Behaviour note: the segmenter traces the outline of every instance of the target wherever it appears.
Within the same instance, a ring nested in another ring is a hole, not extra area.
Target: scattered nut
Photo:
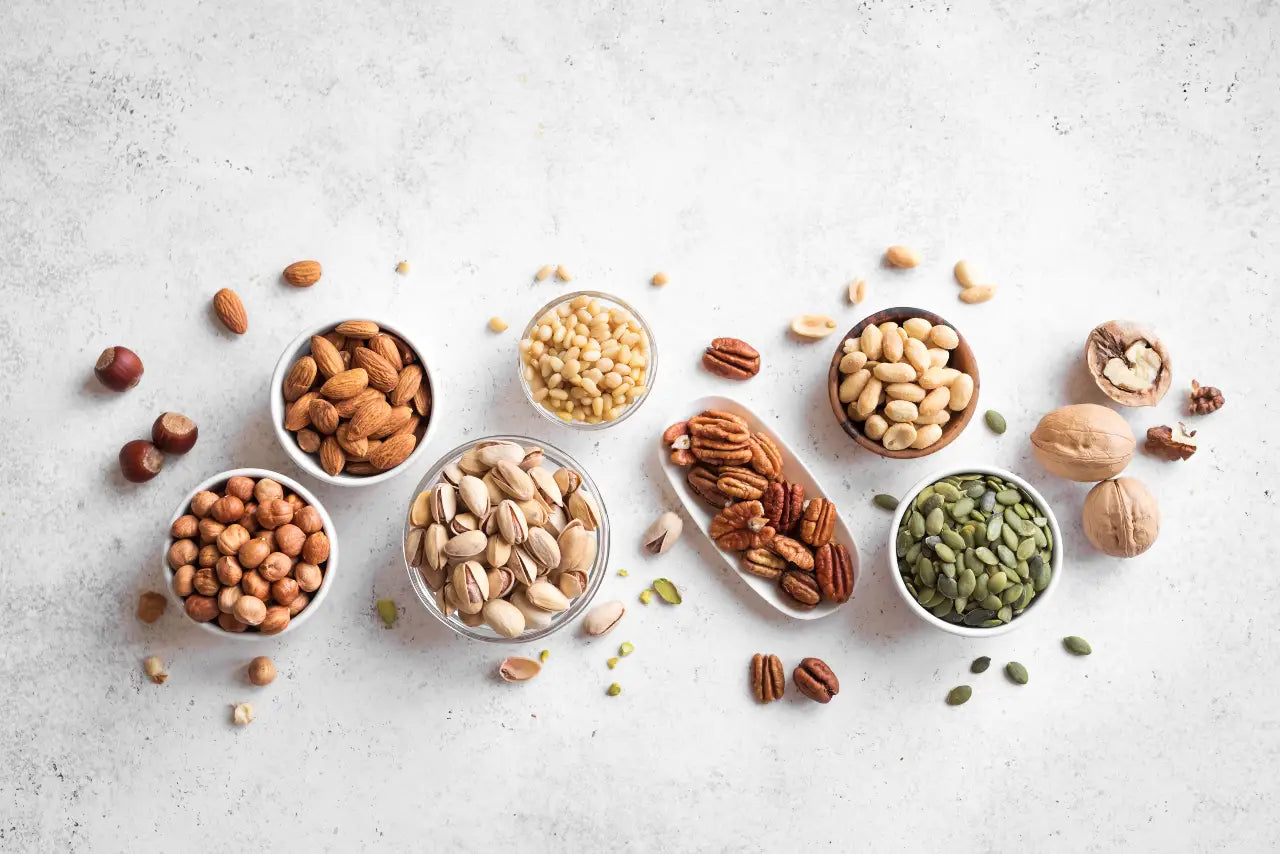
[[[246,334],[248,327],[247,315],[244,306],[237,294],[229,288],[223,288],[216,293],[213,298],[213,310],[220,321],[228,330],[238,335]]]
[[[989,300],[994,296],[996,289],[994,285],[976,285],[978,286],[969,287],[962,289],[959,295],[960,300],[968,304],[976,304],[985,302]]]
[[[535,274],[534,279],[539,282],[544,281],[552,275],[555,270],[554,265],[543,265]]]
[[[765,704],[781,699],[785,693],[785,674],[780,660],[777,655],[756,653],[752,658],[750,669],[752,692],[758,702]]]
[[[643,547],[645,551],[656,555],[666,553],[680,536],[683,528],[682,518],[674,512],[666,511],[659,516],[647,529],[643,538]]]
[[[562,281],[569,282],[572,278],[572,277],[563,265],[558,265],[555,270],[556,276]]]
[[[615,682],[610,685],[607,690],[607,695],[612,697],[620,695],[622,691],[620,684]]]
[[[808,657],[803,660],[793,673],[793,680],[797,688],[808,698],[822,704],[828,703],[839,693],[839,682],[835,674],[827,664],[818,658]]]
[[[1187,431],[1185,425],[1180,422],[1176,427],[1160,426],[1148,428],[1145,446],[1147,451],[1168,461],[1185,460],[1191,457],[1197,450],[1196,431]]]
[[[410,263],[406,260],[402,260],[396,265],[395,270],[398,274],[407,275],[410,271]]]
[[[669,283],[669,276],[664,272],[657,272],[652,278],[652,285],[657,286],[664,286]]]
[[[140,621],[149,624],[156,622],[163,614],[167,607],[167,600],[165,596],[156,592],[149,591],[140,594],[137,612],[137,616]]]
[[[184,454],[191,450],[197,440],[198,430],[194,422],[185,416],[177,413],[167,412],[158,416],[152,427],[152,443],[166,454]]]
[[[488,325],[491,330],[495,332],[503,332],[509,328],[507,322],[500,317],[494,316],[489,319]]]
[[[724,378],[742,380],[749,379],[759,373],[761,364],[760,353],[742,340],[730,337],[720,337],[713,340],[702,356],[702,364],[710,372]]]
[[[909,247],[901,245],[892,245],[885,251],[885,260],[891,266],[897,268],[915,268],[921,261],[921,256],[917,251]]]
[[[247,677],[254,686],[264,686],[272,682],[276,677],[276,669],[271,659],[265,656],[259,656],[252,659],[247,668]]]
[[[1193,379],[1189,400],[1189,410],[1192,414],[1201,415],[1212,413],[1222,407],[1225,401],[1222,392],[1216,387],[1206,386],[1202,387],[1197,381]]]
[[[499,676],[506,682],[522,682],[533,678],[540,673],[541,665],[538,661],[532,659],[517,657],[511,657],[501,662],[499,668]]]
[[[978,285],[978,280],[974,274],[969,261],[965,260],[960,260],[955,263],[953,270],[954,275],[957,282],[962,288],[969,288]]]
[[[867,291],[868,284],[866,280],[862,278],[858,278],[849,282],[847,289],[847,297],[850,304],[857,305],[865,300]]]
[[[310,287],[320,280],[322,270],[319,262],[312,260],[304,260],[295,262],[286,267],[283,272],[283,277],[287,283],[295,287]]]
[[[164,664],[162,660],[159,656],[150,656],[144,660],[144,672],[154,684],[163,684],[166,680],[168,675],[164,668]]]
[[[95,365],[95,374],[102,384],[113,391],[121,392],[136,386],[142,377],[144,369],[139,357],[133,351],[121,346],[104,348]]]
[[[1098,326],[1088,336],[1085,351],[1087,364],[1098,388],[1112,400],[1126,406],[1150,406],[1159,402],[1168,390],[1171,380],[1171,365],[1168,355],[1159,339],[1148,329],[1138,324],[1126,321],[1112,321]]]
[[[154,444],[145,440],[134,440],[125,444],[119,453],[119,464],[121,472],[125,479],[135,483],[143,483],[155,477],[163,467],[164,457]]]
[[[1133,455],[1135,440],[1129,424],[1114,409],[1094,404],[1076,404],[1059,408],[1045,415],[1032,433],[1030,439],[1034,456],[1050,472],[1066,479],[1081,482],[1095,482],[1118,475],[1127,466]]]
[[[1155,542],[1159,532],[1160,517],[1158,503],[1149,490],[1137,479],[1126,477],[1101,481],[1086,496],[1083,511],[1083,525],[1086,536],[1097,549],[1113,557],[1128,558],[1141,554]]]
[[[233,708],[233,712],[232,721],[234,725],[242,726],[251,723],[254,718],[254,714],[253,707],[248,703],[238,703]]]
[[[833,319],[824,315],[814,314],[801,314],[792,318],[790,328],[793,333],[803,338],[812,339],[820,339],[832,333],[836,328],[836,324]]]

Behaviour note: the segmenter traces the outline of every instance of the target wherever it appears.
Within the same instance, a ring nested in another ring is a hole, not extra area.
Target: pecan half
[[[818,583],[824,598],[838,604],[846,602],[852,594],[854,579],[850,554],[843,544],[831,542],[819,548],[815,557],[815,572]]]
[[[827,664],[818,658],[808,657],[803,660],[793,673],[793,680],[797,688],[807,697],[819,703],[826,704],[839,693],[839,682],[835,674]]]
[[[775,536],[768,546],[773,552],[805,572],[811,572],[814,568],[814,557],[806,546],[790,537],[782,536]]]
[[[781,576],[787,565],[787,561],[776,554],[764,548],[754,548],[747,551],[743,557],[743,569],[750,574],[770,580],[776,580]]]
[[[686,479],[689,486],[698,497],[718,510],[721,510],[733,504],[733,499],[720,492],[717,486],[718,475],[715,469],[695,464],[687,470]]]
[[[731,466],[721,469],[717,482],[717,487],[719,491],[736,499],[752,500],[761,498],[764,490],[768,485],[768,480],[761,475],[749,469]]]
[[[753,347],[739,339],[728,337],[721,337],[713,340],[711,344],[705,351],[702,358],[703,365],[711,372],[725,378],[743,380],[756,376],[760,369],[760,355]]]
[[[803,514],[804,504],[804,489],[802,485],[783,481],[770,484],[761,498],[765,513],[771,524],[779,533],[790,534]]]
[[[805,508],[803,518],[800,524],[800,537],[803,542],[816,548],[824,545],[831,540],[836,513],[833,503],[823,498],[814,498],[808,502]]]
[[[696,458],[690,449],[676,449],[671,451],[670,458],[671,462],[676,465],[682,467],[686,467],[691,466],[696,463]]]
[[[662,441],[664,445],[671,446],[679,437],[688,435],[688,423],[683,421],[671,425],[666,429],[662,435]]]
[[[781,577],[780,586],[784,593],[791,598],[796,606],[806,610],[814,608],[821,600],[821,592],[818,584],[810,573],[793,570],[787,570]]]
[[[750,466],[757,472],[770,480],[776,480],[782,478],[783,468],[783,458],[782,453],[772,438],[763,432],[757,432],[751,436],[748,442],[748,447],[751,452]]]
[[[733,532],[747,529],[751,519],[763,516],[763,507],[759,501],[752,500],[739,502],[726,508],[711,520],[709,534],[713,540],[718,540],[726,534]]]
[[[716,410],[708,410],[688,420],[687,424],[690,434],[696,437],[730,442],[736,444],[745,444],[750,434],[747,422],[742,417],[732,413]]]
[[[776,655],[754,654],[751,663],[751,682],[753,694],[759,703],[766,703],[783,698],[785,691],[785,676],[780,659]]]

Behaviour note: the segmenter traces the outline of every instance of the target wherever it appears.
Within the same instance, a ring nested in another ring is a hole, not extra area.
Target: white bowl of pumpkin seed
[[[967,465],[940,470],[917,482],[897,505],[890,532],[889,552],[893,583],[911,611],[926,623],[949,633],[969,637],[989,637],[1013,630],[1043,610],[1059,583],[1065,554],[1059,524],[1052,509],[1038,491],[1018,475],[997,467]]]

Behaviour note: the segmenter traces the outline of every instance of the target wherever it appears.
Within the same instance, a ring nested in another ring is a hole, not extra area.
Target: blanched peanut
[[[889,427],[883,436],[882,440],[886,449],[893,451],[903,450],[909,447],[917,438],[917,429],[909,423],[896,423]]]
[[[871,377],[871,372],[865,369],[861,369],[854,373],[850,374],[843,379],[838,389],[838,399],[843,403],[848,403],[857,400]]]
[[[894,363],[884,362],[876,366],[873,373],[875,377],[885,383],[905,383],[915,381],[917,377],[915,369],[906,363],[898,362]],[[897,340],[895,336],[889,340]]]
[[[918,375],[924,373],[932,364],[927,346],[920,340],[916,338],[909,338],[904,345],[904,358],[916,371]]]
[[[937,367],[943,367],[947,365],[949,360],[949,351],[936,347],[932,347],[927,350],[930,360],[931,365]]]
[[[948,386],[960,376],[960,372],[953,368],[933,367],[926,371],[918,380],[919,385],[929,391],[939,387]]]
[[[972,377],[966,374],[960,374],[950,386],[950,390],[948,407],[953,411],[961,411],[967,407],[972,397],[974,389],[974,383]]]
[[[951,400],[951,389],[945,386],[941,386],[930,391],[919,405],[919,415],[928,415],[945,409]]]
[[[888,401],[884,406],[883,413],[885,418],[892,422],[911,422],[920,415],[917,407],[914,403],[904,400],[897,399]]]
[[[907,400],[917,404],[924,400],[927,394],[925,390],[913,382],[893,383],[886,385],[884,390],[887,398]]]
[[[852,352],[846,352],[840,362],[838,367],[839,373],[848,375],[856,373],[864,367],[868,360],[866,354],[862,353],[860,349]]]
[[[946,350],[951,350],[957,347],[959,343],[958,335],[951,327],[940,325],[933,327],[930,333],[929,340],[931,344]]]
[[[879,404],[883,383],[872,375],[868,380],[857,400],[856,404],[857,420],[864,420],[873,412]]]
[[[900,362],[904,354],[904,340],[899,334],[900,328],[895,325],[889,334],[885,335],[882,345],[882,355],[885,362],[892,363]]]
[[[910,447],[914,449],[921,449],[929,447],[940,439],[942,434],[942,427],[937,425],[928,425],[917,430],[916,436]]]
[[[941,425],[946,424],[950,419],[950,413],[944,410],[929,414],[922,414],[915,419],[913,423],[918,427],[932,424]]]
[[[884,417],[878,414],[873,414],[866,419],[864,426],[864,432],[869,439],[876,440],[880,440],[884,435],[888,428],[888,423]]]
[[[908,336],[915,339],[926,340],[929,334],[932,329],[932,325],[929,321],[922,318],[912,318],[905,321],[902,326]]]
[[[869,324],[863,331],[861,336],[860,347],[863,353],[867,356],[868,360],[880,360],[882,355],[882,346],[883,336],[879,328]]]

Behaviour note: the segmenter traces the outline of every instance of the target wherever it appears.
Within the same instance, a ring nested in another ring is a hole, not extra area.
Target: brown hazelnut
[[[271,597],[278,604],[288,606],[299,594],[299,585],[293,578],[285,577],[271,583]]]
[[[166,412],[158,416],[152,427],[152,441],[163,453],[184,454],[191,450],[197,440],[198,430],[194,422],[185,416],[177,413]]]
[[[323,580],[323,575],[321,570],[316,564],[300,561],[294,566],[294,577],[302,591],[309,593],[319,589]]]
[[[102,384],[113,391],[122,392],[136,386],[142,377],[144,369],[139,357],[133,351],[121,346],[104,348],[95,365],[95,374]]]
[[[259,626],[259,630],[264,634],[278,634],[288,627],[290,620],[290,614],[287,606],[278,606],[268,608],[265,616]]]
[[[240,597],[234,605],[233,612],[235,618],[246,625],[255,626],[260,624],[266,616],[267,608],[262,599],[252,595],[245,594]]]
[[[292,522],[306,534],[312,534],[323,529],[323,521],[317,509],[309,505],[301,508],[295,511]]]
[[[1160,521],[1158,503],[1154,496],[1140,481],[1128,476],[1099,482],[1086,496],[1083,511],[1083,528],[1088,539],[1099,550],[1114,557],[1129,558],[1145,552],[1155,541],[1158,535]]]
[[[258,520],[262,527],[269,529],[274,529],[291,521],[294,509],[285,499],[271,499],[260,504],[258,511]]]
[[[220,590],[217,596],[218,603],[220,611],[225,614],[233,613],[234,605],[243,594],[241,589],[238,585],[225,587]]]
[[[330,548],[328,538],[322,530],[308,535],[301,553],[302,559],[310,563],[319,564],[327,560]]]
[[[217,493],[207,490],[203,490],[195,494],[191,501],[191,512],[198,518],[203,519],[211,512],[212,508],[220,498]]]
[[[299,448],[306,453],[314,453],[318,452],[322,443],[322,439],[318,433],[308,428],[303,428],[297,432],[296,437]]]
[[[178,517],[171,525],[171,536],[177,539],[185,539],[194,538],[199,532],[199,521],[194,515],[189,514]]]
[[[301,551],[307,536],[298,526],[291,523],[280,526],[275,532],[276,549],[291,557],[297,557]]]
[[[197,622],[208,622],[214,620],[220,613],[216,599],[209,596],[198,594],[192,594],[185,599],[184,608],[187,615]]]
[[[228,494],[219,499],[213,507],[211,513],[216,520],[228,525],[239,522],[244,513],[244,502],[235,495]]]
[[[254,488],[253,494],[255,499],[261,504],[270,500],[283,498],[284,493],[283,488],[278,482],[270,478],[263,478],[258,480]]]
[[[259,686],[264,686],[272,682],[276,677],[276,670],[271,659],[265,656],[258,656],[251,660],[247,669],[247,676],[252,685]]]
[[[254,501],[249,501],[244,506],[244,514],[238,522],[249,531],[253,533],[260,529],[257,519],[258,504]]]
[[[269,552],[278,550],[276,548],[275,532],[272,530],[260,530],[257,534],[257,538],[261,539],[269,545]]]
[[[119,463],[121,472],[126,480],[136,483],[143,483],[155,477],[163,467],[164,456],[151,442],[144,440],[134,440],[125,444],[119,453]]]
[[[258,569],[259,574],[268,582],[273,582],[288,575],[292,568],[294,562],[289,556],[279,551],[270,553]]]
[[[238,585],[243,575],[243,568],[235,556],[221,556],[215,566],[215,573],[220,583],[229,586]]]
[[[246,569],[256,569],[272,551],[271,545],[262,537],[258,537],[249,540],[242,545],[238,552],[239,564]]]
[[[193,563],[197,558],[199,549],[192,539],[181,539],[172,543],[168,551],[168,561],[171,568],[176,569],[184,565]]]
[[[200,547],[197,558],[196,565],[201,568],[216,566],[217,560],[223,555],[215,544],[207,544]]]
[[[225,493],[239,499],[243,502],[249,501],[253,496],[253,492],[255,484],[252,478],[245,476],[233,476],[228,481],[225,488]]]
[[[247,626],[236,619],[232,613],[219,613],[217,620],[218,624],[224,631],[240,633],[246,630]]]
[[[205,544],[215,543],[219,534],[227,527],[211,517],[200,519],[199,526],[199,530],[201,542]]]
[[[255,570],[251,570],[244,573],[240,583],[240,587],[245,594],[264,600],[269,596],[270,590],[269,583]]]
[[[299,592],[298,594],[287,607],[291,617],[296,616],[309,604],[310,598],[305,592]]]
[[[205,596],[213,596],[217,594],[221,586],[218,580],[216,572],[213,568],[201,568],[196,571],[193,581],[193,585],[196,592]]]
[[[173,589],[176,594],[181,597],[185,597],[189,596],[193,593],[194,589],[193,583],[196,567],[189,564],[180,567],[175,571],[173,579]]]
[[[140,595],[137,612],[137,616],[140,621],[149,624],[156,622],[163,614],[167,606],[167,600],[164,595],[156,592],[148,591]]]
[[[307,506],[306,502],[302,500],[299,496],[293,493],[286,495],[284,500],[287,501],[295,512],[303,507]]]
[[[217,547],[222,554],[231,555],[236,554],[241,546],[251,538],[249,532],[242,526],[237,523],[228,525],[218,536]]]

